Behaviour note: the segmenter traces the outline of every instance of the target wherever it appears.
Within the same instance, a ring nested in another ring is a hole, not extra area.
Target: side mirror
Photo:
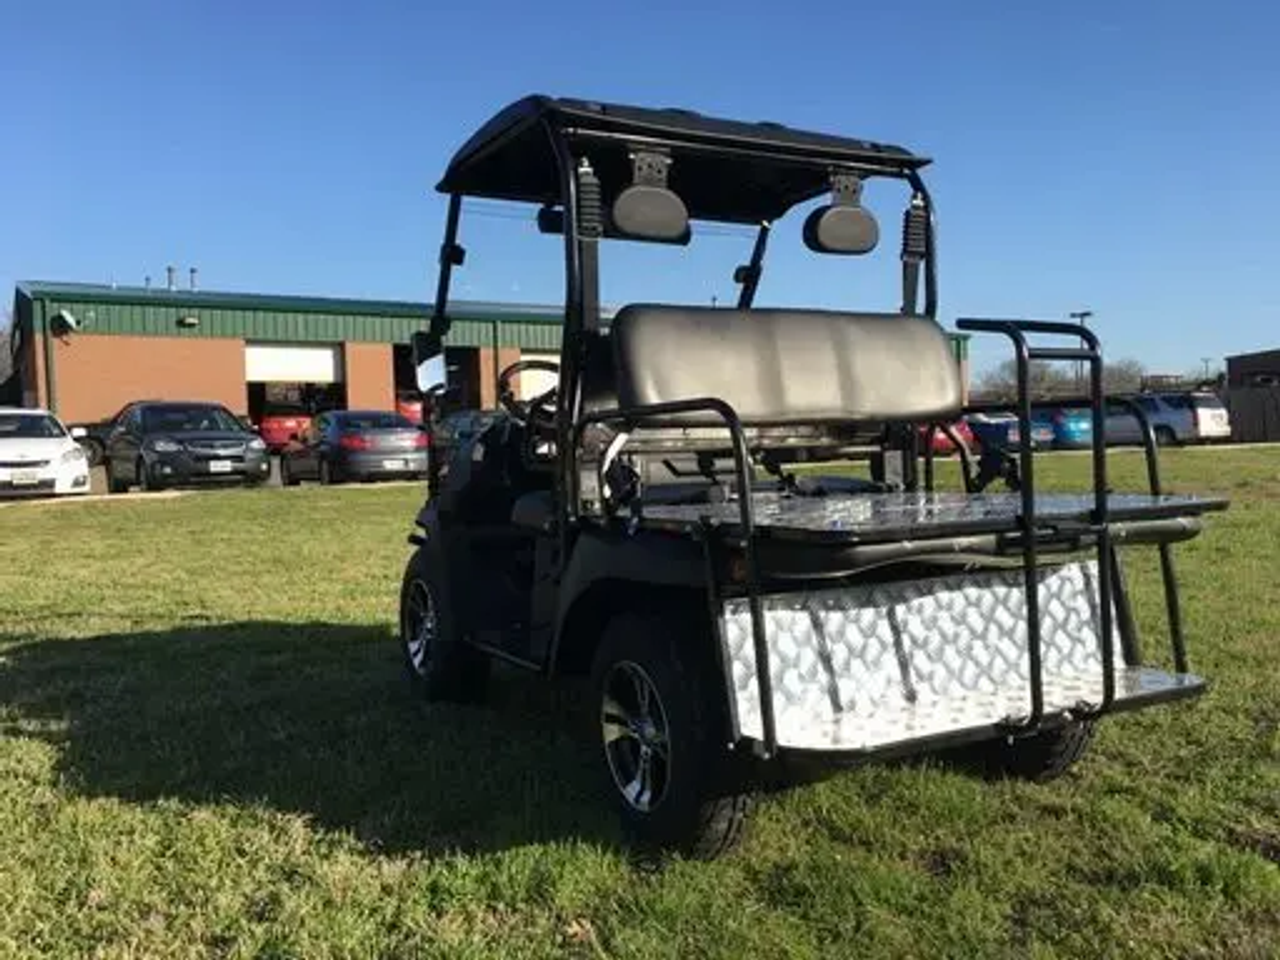
[[[443,345],[439,336],[425,331],[418,331],[413,334],[412,339],[413,358],[416,376],[416,384],[419,392],[425,394],[436,387],[446,384],[447,372],[444,357]]]
[[[87,437],[87,432],[85,428],[77,426],[70,428],[69,433],[72,438],[78,440]]]

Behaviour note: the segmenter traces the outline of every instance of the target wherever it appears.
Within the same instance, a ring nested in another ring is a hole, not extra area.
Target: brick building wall
[[[92,421],[110,415],[130,401],[149,398],[217,401],[239,415],[247,413],[244,341],[232,339],[173,337],[98,336],[81,333],[65,341],[54,340],[54,392],[59,415],[66,422]]]
[[[347,398],[347,406],[352,409],[371,409],[392,410],[395,404],[394,385],[394,375],[391,344],[347,342],[344,346],[344,361]]]
[[[45,357],[43,337],[39,334],[27,337],[20,364],[23,372],[23,394],[22,403],[27,406],[48,407],[48,398],[45,388]]]
[[[493,409],[498,406],[497,395],[497,373],[521,359],[521,350],[517,347],[500,347],[497,351],[497,360],[495,366],[494,349],[485,347],[478,348],[479,360],[480,404],[482,409]],[[519,375],[513,379],[512,388],[518,390]]]

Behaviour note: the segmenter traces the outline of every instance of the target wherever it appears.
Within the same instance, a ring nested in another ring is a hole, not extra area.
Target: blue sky
[[[938,204],[943,322],[965,315],[1061,317],[1073,309],[1092,309],[1110,357],[1139,357],[1154,371],[1182,372],[1208,358],[1280,344],[1280,239],[1280,60],[1273,52],[1280,14],[1276,4],[1149,2],[854,4],[618,4],[245,2],[46,2],[3,7],[7,53],[0,60],[0,101],[7,136],[0,160],[0,290],[21,279],[162,283],[165,265],[198,266],[206,288],[415,299],[430,297],[444,201],[432,189],[451,152],[496,108],[530,91],[687,108],[901,143],[936,159],[928,175]],[[874,263],[818,262],[799,245],[800,216],[784,219],[761,292],[762,301],[890,307],[896,302],[895,252],[902,195],[867,190],[885,239]],[[556,242],[485,204],[462,231],[470,256],[455,293],[466,298],[555,302],[563,291]],[[731,267],[746,255],[750,237],[723,231],[700,238],[691,252],[611,248],[605,256],[605,300],[729,298]],[[973,351],[979,368],[1004,358],[1004,344],[983,341]]]

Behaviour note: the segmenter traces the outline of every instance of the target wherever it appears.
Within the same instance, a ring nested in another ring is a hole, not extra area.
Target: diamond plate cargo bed
[[[917,741],[1017,725],[1031,713],[1026,593],[1021,570],[982,570],[940,577],[763,595],[762,599],[778,747],[830,751],[880,750]],[[1044,705],[1045,715],[1096,707],[1103,697],[1098,571],[1093,562],[1075,562],[1038,570]],[[737,735],[763,739],[760,694],[748,604],[744,598],[723,601],[720,623],[724,660],[730,677],[730,704]],[[1198,677],[1115,663],[1115,711],[1155,700],[1194,695],[1204,687]]]

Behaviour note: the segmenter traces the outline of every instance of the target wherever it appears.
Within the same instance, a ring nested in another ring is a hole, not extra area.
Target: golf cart
[[[1100,346],[1093,332],[1070,323],[960,319],[959,330],[1004,337],[1018,362],[1020,436],[1030,437],[1029,364],[1041,360],[1087,363],[1093,421],[1092,490],[1067,496],[1037,490],[1032,447],[1023,443],[1000,469],[979,470],[966,454],[954,489],[936,489],[931,436],[967,413],[954,349],[939,322],[932,203],[920,173],[929,161],[898,147],[669,109],[648,109],[534,96],[504,108],[456,152],[437,189],[450,197],[433,315],[414,339],[415,361],[429,380],[449,335],[449,280],[466,259],[459,239],[464,197],[527,203],[539,229],[564,243],[566,295],[560,361],[520,360],[499,373],[500,409],[434,443],[428,499],[418,515],[401,596],[400,637],[411,681],[429,700],[480,701],[494,658],[542,675],[590,676],[592,738],[603,784],[635,842],[710,858],[734,845],[758,785],[790,770],[965,746],[991,770],[1043,780],[1064,772],[1081,754],[1100,715],[1199,695],[1205,682],[1188,672],[1170,546],[1198,534],[1203,513],[1227,506],[1219,500],[1161,494],[1151,430],[1146,428],[1150,492],[1122,495],[1108,490]],[[869,255],[881,239],[862,187],[885,180],[903,189],[900,308],[883,313],[755,306],[769,240],[788,211],[819,199],[794,231],[816,257]],[[609,241],[689,245],[700,223],[743,225],[756,232],[750,258],[733,273],[739,294],[733,307],[633,302],[604,317],[599,302],[600,244]],[[1160,550],[1171,632],[1171,670],[1144,663],[1117,547],[1141,544]],[[555,388],[518,400],[517,376],[530,369],[556,372]],[[862,456],[867,476],[849,476],[847,463]]]

